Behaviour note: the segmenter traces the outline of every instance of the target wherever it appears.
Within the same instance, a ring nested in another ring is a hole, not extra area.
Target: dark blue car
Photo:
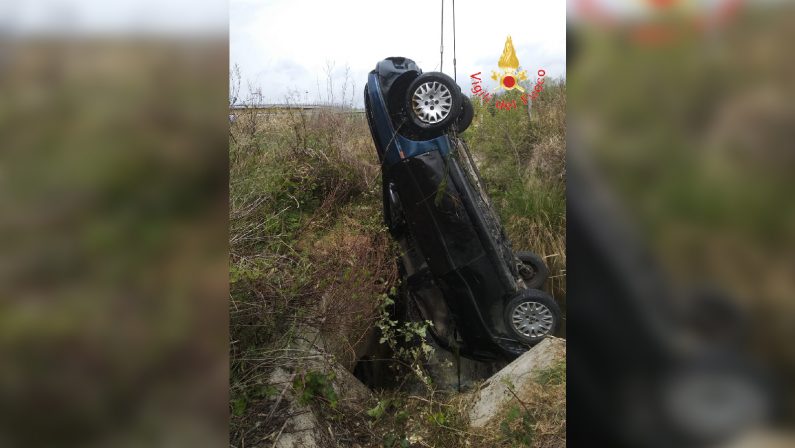
[[[513,358],[557,330],[561,311],[554,299],[541,289],[548,275],[547,268],[539,257],[531,252],[514,252],[482,188],[479,175],[464,141],[457,136],[472,123],[473,107],[450,76],[436,72],[423,73],[411,59],[392,57],[381,61],[369,75],[365,93],[366,114],[382,169],[384,220],[391,234],[401,247],[400,267],[408,317],[433,322],[431,333],[439,344],[464,356],[477,359]]]

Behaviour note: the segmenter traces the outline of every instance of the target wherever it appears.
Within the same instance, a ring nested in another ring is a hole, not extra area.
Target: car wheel
[[[456,120],[461,112],[462,95],[459,88],[452,78],[442,73],[436,72],[429,72],[419,76],[408,86],[405,103],[409,121],[415,129],[429,137],[433,137],[443,134]]]
[[[461,133],[465,131],[470,125],[474,117],[474,109],[470,99],[465,96],[462,96],[462,106],[460,114],[455,123],[456,132]]]
[[[559,326],[560,316],[560,308],[552,297],[543,291],[531,289],[521,291],[515,298],[511,300],[506,308],[505,315],[506,323],[512,334],[521,341],[531,345],[539,342],[546,336],[553,335]]]
[[[516,256],[521,262],[518,267],[519,274],[527,287],[531,289],[539,289],[544,283],[549,276],[549,272],[548,268],[541,257],[532,252],[526,251],[521,251],[516,253]]]

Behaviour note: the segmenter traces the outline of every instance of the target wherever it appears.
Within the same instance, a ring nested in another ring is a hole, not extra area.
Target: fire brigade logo
[[[498,66],[502,70],[502,74],[492,70],[492,79],[498,82],[498,86],[495,90],[505,89],[506,91],[516,89],[524,93],[525,89],[518,82],[528,79],[526,70],[518,71],[520,65],[510,35],[507,38],[503,52],[498,62]]]

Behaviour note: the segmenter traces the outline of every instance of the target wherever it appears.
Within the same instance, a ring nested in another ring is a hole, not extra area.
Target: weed
[[[377,405],[371,409],[367,410],[367,415],[371,417],[376,420],[381,418],[392,403],[392,400],[388,399],[379,400]]]
[[[521,409],[518,405],[513,405],[500,423],[500,429],[504,438],[513,446],[530,446],[533,440],[534,430],[533,428],[534,422],[530,413]]]
[[[431,321],[407,322],[400,322],[394,319],[390,310],[395,301],[387,294],[382,294],[380,304],[380,316],[376,324],[381,333],[379,343],[388,345],[392,350],[397,360],[408,368],[426,386],[431,386],[431,380],[423,367],[424,362],[434,349],[426,340],[428,328],[433,325]],[[392,293],[397,292],[393,288]]]
[[[300,375],[296,375],[293,384],[293,388],[298,394],[298,399],[301,404],[308,404],[314,400],[321,400],[328,404],[332,409],[336,408],[339,400],[336,392],[333,387],[333,381],[336,375],[332,372],[327,373],[315,371],[310,371]]]
[[[542,370],[537,374],[536,381],[543,386],[553,386],[565,384],[566,376],[566,363],[564,362],[555,365],[547,369]]]

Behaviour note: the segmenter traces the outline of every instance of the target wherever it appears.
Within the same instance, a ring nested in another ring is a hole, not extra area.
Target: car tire
[[[462,133],[469,127],[473,120],[474,116],[474,109],[470,99],[465,96],[462,96],[462,103],[461,112],[454,125],[455,129],[457,133]]]
[[[421,75],[412,81],[407,90],[404,104],[410,125],[418,133],[430,138],[438,136],[447,131],[460,115],[462,104],[462,95],[460,89],[453,79],[443,73],[437,72],[429,72]]]
[[[531,289],[540,289],[549,276],[549,270],[541,257],[534,253],[529,251],[521,251],[516,253],[516,257],[522,262],[518,267],[520,276],[525,283],[526,286]]]
[[[522,342],[530,345],[534,345],[550,335],[554,335],[558,328],[561,314],[559,306],[549,294],[536,289],[521,290],[507,305],[505,311],[505,322],[512,335]]]

